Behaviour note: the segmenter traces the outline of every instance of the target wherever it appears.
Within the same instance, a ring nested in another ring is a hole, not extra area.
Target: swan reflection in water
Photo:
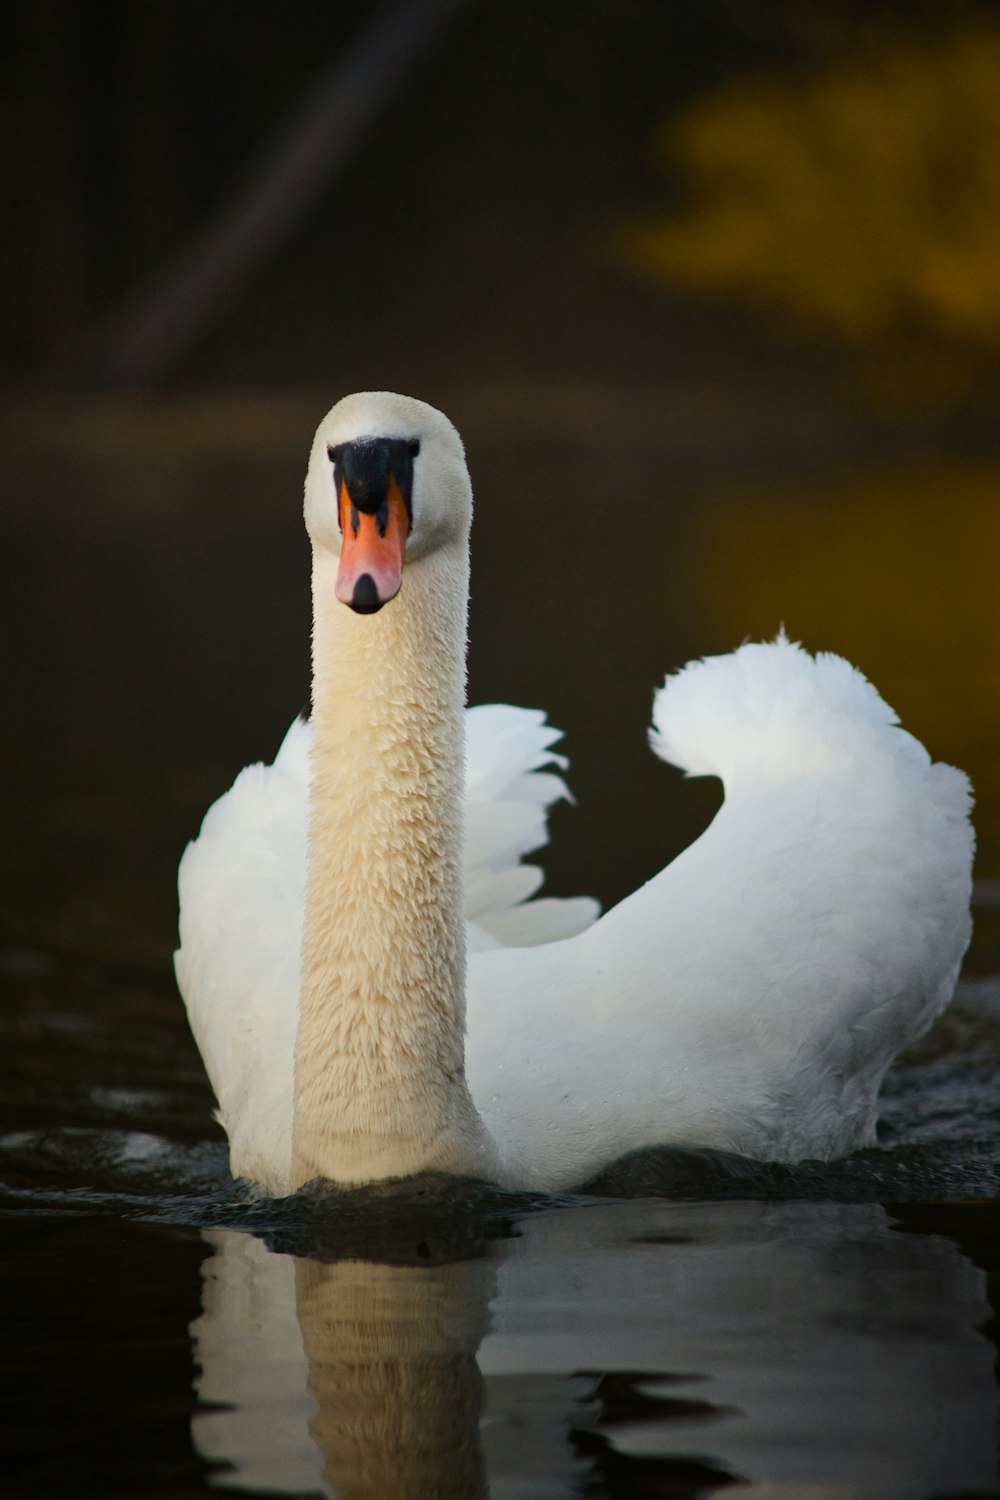
[[[209,1406],[194,1418],[194,1441],[203,1457],[233,1466],[217,1475],[217,1484],[282,1492],[330,1493],[341,1497],[478,1496],[487,1494],[478,1434],[483,1386],[475,1356],[488,1326],[496,1270],[491,1260],[425,1265],[394,1265],[351,1259],[329,1263],[270,1252],[259,1238],[223,1229],[205,1234],[215,1251],[204,1269],[204,1312],[193,1326],[201,1372],[199,1396]]]
[[[647,1202],[555,1211],[522,1219],[515,1239],[493,1241],[477,1259],[455,1260],[414,1240],[411,1263],[345,1258],[331,1263],[273,1252],[250,1234],[223,1229],[205,1235],[214,1250],[204,1269],[204,1312],[193,1326],[201,1405],[192,1425],[195,1445],[223,1488],[359,1497],[497,1496],[633,1492],[629,1484],[679,1484],[700,1495],[742,1480],[752,1495],[830,1494],[918,1500],[936,1487],[995,1483],[998,1404],[991,1345],[979,1331],[990,1317],[982,1275],[949,1239],[902,1234],[880,1206],[745,1203],[698,1205]]]

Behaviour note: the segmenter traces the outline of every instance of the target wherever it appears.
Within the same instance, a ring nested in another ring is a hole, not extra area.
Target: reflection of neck
[[[314,726],[306,914],[295,1068],[293,1187],[319,1176],[349,1184],[433,1169],[489,1175],[493,1152],[468,1096],[464,1075],[464,936],[460,879],[464,733],[463,719],[468,561],[465,543],[417,561],[407,569],[399,597],[374,616],[359,616],[335,600],[336,559],[324,551],[314,553]]]
[[[296,1264],[297,1306],[304,1348],[309,1361],[309,1388],[319,1407],[309,1428],[324,1457],[324,1476],[332,1492],[343,1500],[420,1500],[439,1495],[469,1500],[487,1495],[479,1439],[481,1379],[475,1357],[485,1326],[493,1268],[488,1261],[412,1269],[349,1261],[329,1265],[300,1260]]]

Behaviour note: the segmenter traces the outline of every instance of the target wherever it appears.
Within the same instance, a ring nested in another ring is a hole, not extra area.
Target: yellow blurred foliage
[[[820,488],[736,496],[705,505],[693,569],[694,608],[705,622],[707,638],[725,650],[744,637],[767,638],[781,625],[811,650],[837,650],[859,666],[935,756],[962,766],[972,777],[980,805],[977,820],[988,873],[1000,876],[1000,536],[1000,465],[878,471]]]
[[[868,382],[884,396],[955,398],[965,391],[982,359],[1000,351],[1000,30],[979,21],[936,39],[883,39],[836,66],[733,87],[704,99],[663,131],[658,150],[689,186],[689,205],[672,219],[633,225],[622,232],[625,255],[656,277],[698,292],[726,295],[779,314],[795,330],[831,336],[863,354]]]

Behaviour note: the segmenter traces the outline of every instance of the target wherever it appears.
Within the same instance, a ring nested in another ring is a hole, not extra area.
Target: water
[[[18,790],[9,813],[2,953],[5,1038],[0,1054],[0,1200],[7,1394],[0,1492],[21,1496],[188,1496],[208,1492],[360,1496],[705,1496],[735,1485],[758,1497],[936,1497],[1000,1494],[996,1308],[1000,1259],[1000,1009],[995,718],[975,675],[998,656],[974,569],[941,584],[940,647],[914,663],[904,648],[917,604],[899,583],[881,599],[849,576],[851,507],[831,494],[702,496],[684,473],[637,548],[628,527],[606,528],[606,492],[592,486],[594,446],[489,443],[464,419],[477,485],[472,696],[545,704],[567,733],[579,806],[557,812],[550,888],[617,899],[698,831],[716,804],[711,785],[684,784],[649,758],[642,739],[651,685],[689,653],[732,645],[744,629],[773,629],[782,598],[807,619],[785,618],[810,644],[848,647],[937,754],[966,765],[981,789],[978,933],[956,1006],[888,1079],[880,1148],[837,1163],[792,1170],[693,1153],[644,1153],[572,1198],[527,1197],[442,1181],[278,1204],[250,1200],[231,1183],[209,1092],[172,984],[173,872],[184,840],[241,763],[270,752],[307,692],[307,558],[296,517],[305,435],[323,398],[230,411],[191,432],[157,409],[49,424],[45,445],[23,424],[0,580],[20,627],[2,648],[12,716],[2,749],[5,784]],[[572,496],[576,549],[570,573],[558,548],[523,544],[552,495]],[[962,548],[985,555],[993,524],[990,486],[962,490]],[[615,482],[632,495],[666,462],[655,435],[631,444]],[[904,556],[941,549],[932,502],[909,494]],[[840,537],[833,579],[808,548],[832,530]],[[841,597],[854,586],[866,620],[860,649]],[[766,567],[738,569],[755,537]]]

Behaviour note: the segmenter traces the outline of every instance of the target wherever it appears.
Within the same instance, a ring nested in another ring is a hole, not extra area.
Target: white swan
[[[726,801],[707,831],[653,880],[598,920],[590,902],[525,902],[539,878],[518,859],[544,841],[545,808],[562,791],[542,716],[507,707],[463,712],[471,488],[459,436],[445,417],[422,402],[380,392],[342,399],[318,427],[305,486],[305,517],[313,548],[314,710],[312,725],[294,724],[272,767],[251,766],[213,807],[182,861],[178,979],[229,1137],[233,1173],[283,1195],[318,1177],[350,1185],[434,1169],[528,1187],[571,1187],[630,1150],[663,1142],[706,1146],[784,1161],[831,1156],[874,1142],[877,1088],[895,1053],[925,1029],[948,1001],[969,936],[971,835],[965,776],[930,759],[860,674],[839,657],[811,657],[784,639],[686,667],[655,697],[653,749],[690,773],[722,776]],[[463,789],[466,819],[464,898],[473,926],[467,965],[463,907]],[[463,778],[464,727],[472,747]]]

